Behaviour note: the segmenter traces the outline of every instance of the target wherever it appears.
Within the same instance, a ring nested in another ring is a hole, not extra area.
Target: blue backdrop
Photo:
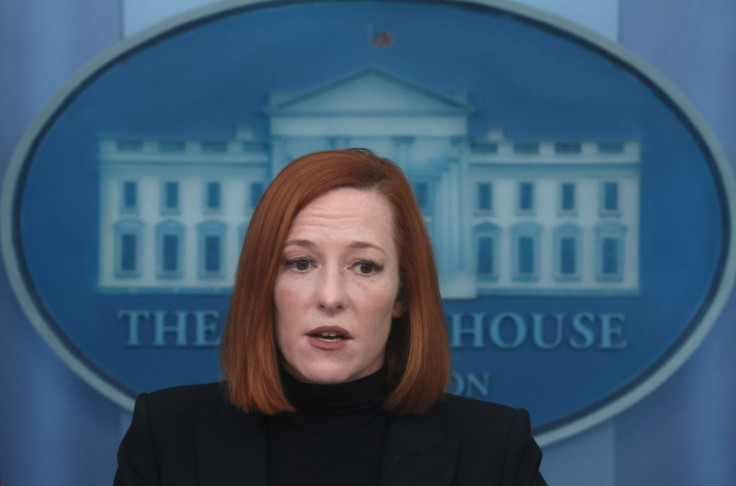
[[[728,371],[734,369],[736,299],[733,294],[720,319],[697,352],[674,376],[639,404],[599,427],[547,448],[543,469],[551,484],[627,485],[632,484],[736,484],[736,395],[734,379]],[[114,470],[116,446],[130,417],[85,384],[56,357],[24,317],[3,273],[0,279],[0,481],[7,486],[15,484],[110,484]],[[0,107],[0,168],[4,171],[13,149],[26,126],[56,89],[88,60],[120,39],[119,2],[86,0],[42,1],[4,0],[0,5]],[[735,158],[736,108],[729,97],[736,82],[736,5],[727,0],[700,2],[700,9],[694,0],[621,0],[619,41],[663,72],[692,100],[720,139],[733,166]]]

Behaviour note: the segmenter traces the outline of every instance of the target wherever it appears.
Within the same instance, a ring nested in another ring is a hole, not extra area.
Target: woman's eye
[[[312,264],[312,260],[308,258],[301,257],[292,259],[286,261],[286,265],[294,270],[302,272],[308,270]]]
[[[368,275],[380,271],[383,267],[373,262],[369,261],[360,261],[355,264],[355,267],[359,274]]]

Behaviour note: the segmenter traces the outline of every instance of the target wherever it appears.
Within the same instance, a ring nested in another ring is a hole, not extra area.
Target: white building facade
[[[396,162],[408,174],[433,241],[444,298],[471,298],[485,294],[602,294],[637,293],[639,286],[638,268],[640,148],[636,140],[507,140],[501,129],[491,129],[485,138],[470,140],[468,126],[473,110],[464,93],[438,92],[372,66],[300,92],[271,92],[265,111],[269,118],[269,137],[258,141],[244,124],[232,139],[167,138],[118,136],[100,137],[100,292],[226,292],[231,289],[242,239],[254,207],[268,183],[288,161],[311,151],[363,146]]]
[[[142,137],[103,137],[100,141],[100,174],[99,289],[104,292],[227,292],[231,290],[242,240],[253,210],[270,179],[270,165],[263,144],[247,140],[232,140],[158,139]]]

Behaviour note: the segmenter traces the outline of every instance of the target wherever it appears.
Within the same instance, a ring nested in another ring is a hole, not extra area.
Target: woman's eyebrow
[[[293,239],[295,240],[290,240],[285,242],[284,247],[294,246],[310,248],[315,246],[315,245],[312,241],[303,239]]]
[[[294,239],[285,241],[284,248],[290,247],[294,247],[311,248],[315,247],[316,245],[313,241],[304,239]],[[348,247],[354,249],[361,249],[370,248],[375,249],[385,254],[385,251],[380,245],[365,241],[354,241],[349,244]]]
[[[385,253],[384,249],[379,245],[370,242],[362,241],[354,241],[348,246],[351,248],[361,249],[366,248],[372,248],[382,252],[383,253]]]

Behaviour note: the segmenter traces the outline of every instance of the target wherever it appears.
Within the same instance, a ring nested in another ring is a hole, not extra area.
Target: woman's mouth
[[[312,333],[308,334],[312,337],[326,341],[333,341],[347,339],[347,337],[340,333],[332,331],[324,332]]]
[[[327,349],[336,349],[335,346],[341,347],[344,343],[352,338],[349,332],[341,328],[340,327],[322,327],[314,329],[307,334],[313,344],[320,348]]]

